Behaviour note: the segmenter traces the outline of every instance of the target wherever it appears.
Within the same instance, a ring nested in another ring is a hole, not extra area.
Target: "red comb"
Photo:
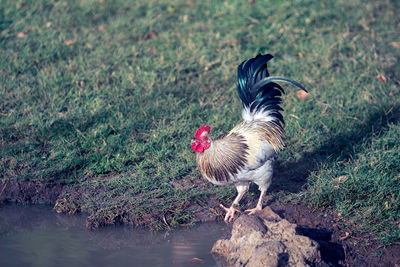
[[[204,126],[204,123],[196,132],[194,136],[196,139],[200,139],[201,134],[205,131],[209,132],[208,133],[210,132],[210,128],[209,125]]]

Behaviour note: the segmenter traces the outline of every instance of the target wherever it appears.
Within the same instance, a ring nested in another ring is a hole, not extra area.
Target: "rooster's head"
[[[210,128],[208,125],[204,126],[204,123],[196,132],[194,136],[194,139],[192,139],[192,149],[197,152],[202,152],[210,147],[211,143],[209,139],[208,134],[210,132]]]

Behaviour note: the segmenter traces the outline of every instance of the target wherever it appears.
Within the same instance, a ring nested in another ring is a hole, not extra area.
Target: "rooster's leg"
[[[252,214],[256,213],[257,211],[261,211],[262,209],[262,207],[263,199],[265,195],[267,190],[265,189],[263,190],[261,190],[260,196],[256,207],[252,209],[245,210],[246,213],[247,211],[249,215]]]
[[[235,212],[239,212],[239,210],[235,207],[238,207],[240,201],[244,195],[248,190],[249,189],[249,185],[238,185],[236,186],[238,193],[238,194],[234,201],[233,202],[230,208],[228,208],[221,204],[220,205],[226,212],[226,214],[224,220],[226,222],[230,222],[233,220]]]

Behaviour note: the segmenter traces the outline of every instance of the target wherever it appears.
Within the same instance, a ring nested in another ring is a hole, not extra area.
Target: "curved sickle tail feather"
[[[299,83],[289,78],[277,76],[270,76],[267,67],[267,62],[274,57],[269,54],[264,55],[257,55],[256,57],[243,62],[238,67],[238,85],[237,89],[243,104],[243,119],[247,121],[251,121],[258,118],[269,121],[275,121],[280,125],[285,123],[280,111],[284,110],[280,106],[281,100],[280,96],[285,93],[282,87],[274,81],[287,82],[292,84],[307,92],[307,90]]]

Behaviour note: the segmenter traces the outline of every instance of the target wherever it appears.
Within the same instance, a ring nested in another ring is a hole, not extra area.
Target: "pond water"
[[[107,227],[93,231],[87,230],[85,226],[85,216],[79,215],[56,214],[49,206],[25,206],[13,204],[7,204],[0,207],[0,266],[135,266],[217,266],[210,253],[213,244],[226,230],[226,225],[222,223],[208,223],[190,228],[181,229],[158,233],[153,233],[143,230],[137,230],[123,226]]]

